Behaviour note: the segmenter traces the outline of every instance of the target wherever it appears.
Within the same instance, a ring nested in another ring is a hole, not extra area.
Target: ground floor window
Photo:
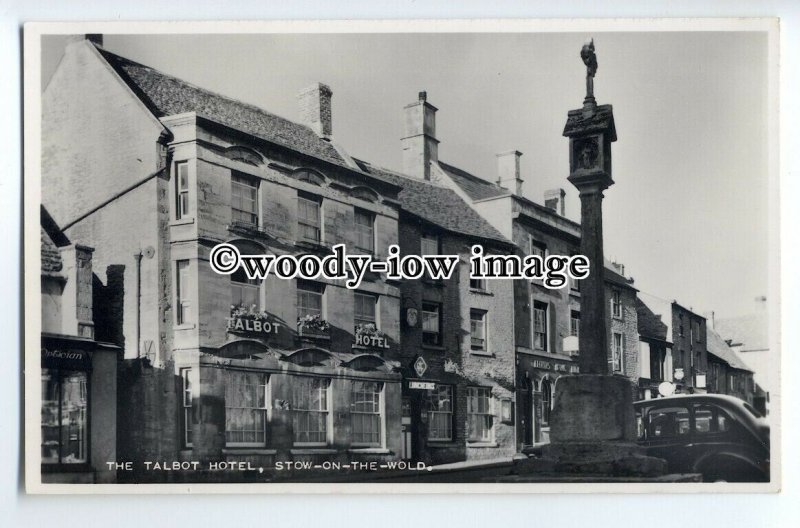
[[[428,415],[428,439],[435,441],[448,441],[452,440],[453,432],[453,387],[449,385],[436,385],[430,396]]]
[[[547,379],[543,379],[541,382],[541,420],[541,426],[549,426],[552,407],[552,387],[551,382]]]
[[[382,428],[383,423],[381,399],[383,384],[378,382],[353,381],[351,393],[352,444],[363,446],[381,446]]]
[[[72,371],[42,368],[42,464],[75,464],[88,462],[88,373],[83,371]]]
[[[492,440],[492,436],[493,418],[491,414],[491,389],[487,387],[468,387],[467,413],[468,415],[468,441],[484,442]]]
[[[192,447],[192,404],[193,390],[191,376],[192,370],[189,368],[182,368],[180,372],[182,387],[182,414],[183,438],[183,443],[185,447]]]
[[[225,429],[226,445],[231,446],[264,446],[266,441],[267,403],[268,378],[266,374],[254,372],[227,370],[225,374],[225,401],[226,423]]]
[[[297,376],[292,379],[292,398],[294,441],[298,445],[328,445],[329,400],[330,379]]]

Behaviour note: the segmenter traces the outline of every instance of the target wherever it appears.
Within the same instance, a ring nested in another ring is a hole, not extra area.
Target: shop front
[[[562,375],[579,374],[578,364],[572,360],[531,354],[519,353],[517,373],[518,379],[517,387],[518,393],[519,411],[517,415],[518,441],[519,448],[536,444],[548,443],[550,439],[550,418],[554,403],[553,398],[557,381]]]
[[[115,471],[107,463],[116,461],[116,388],[118,348],[86,338],[43,333],[41,355],[42,403],[41,436],[41,470],[43,483],[113,483],[116,477]]]

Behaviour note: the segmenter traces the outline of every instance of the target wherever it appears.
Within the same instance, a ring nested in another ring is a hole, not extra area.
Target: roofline
[[[445,227],[438,223],[407,210],[401,204],[400,215],[408,215],[418,219],[426,223],[437,227],[443,231],[474,240],[489,240],[498,245],[505,246],[511,249],[515,249],[517,246],[512,242],[505,239],[499,239],[480,236],[470,233],[461,232]],[[469,207],[467,203],[465,206]]]
[[[675,300],[674,299],[671,303],[671,304],[677,306],[682,309],[704,320],[707,320],[707,318],[697,313],[692,309],[686,307],[682,305]]]

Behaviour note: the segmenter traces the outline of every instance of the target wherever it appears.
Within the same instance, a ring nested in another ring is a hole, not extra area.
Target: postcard
[[[148,23],[140,22],[30,23],[25,26],[25,474],[30,493],[464,493],[778,491],[781,483],[781,432],[778,138],[778,23],[777,19],[477,20]]]

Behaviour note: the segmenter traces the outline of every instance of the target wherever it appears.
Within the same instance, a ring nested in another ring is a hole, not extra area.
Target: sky
[[[568,110],[581,107],[585,89],[585,68],[578,54],[584,41],[593,35],[599,64],[594,84],[598,104],[613,104],[618,140],[612,147],[614,185],[606,191],[603,208],[605,257],[622,263],[638,289],[663,300],[676,300],[702,314],[713,310],[717,318],[746,314],[758,309],[754,298],[767,294],[768,240],[767,34],[752,32],[641,32],[635,33],[349,34],[241,35],[106,35],[104,48],[218,93],[256,105],[281,116],[300,121],[296,93],[316,81],[328,84],[333,92],[333,136],[353,156],[400,171],[403,107],[424,90],[438,111],[436,125],[440,159],[493,182],[496,177],[496,153],[515,149],[523,152],[521,166],[525,196],[542,204],[544,190],[559,187],[566,189],[566,216],[579,222],[578,192],[568,181],[568,141],[562,134]],[[63,53],[65,37],[47,37],[43,40],[42,79],[46,84]]]

